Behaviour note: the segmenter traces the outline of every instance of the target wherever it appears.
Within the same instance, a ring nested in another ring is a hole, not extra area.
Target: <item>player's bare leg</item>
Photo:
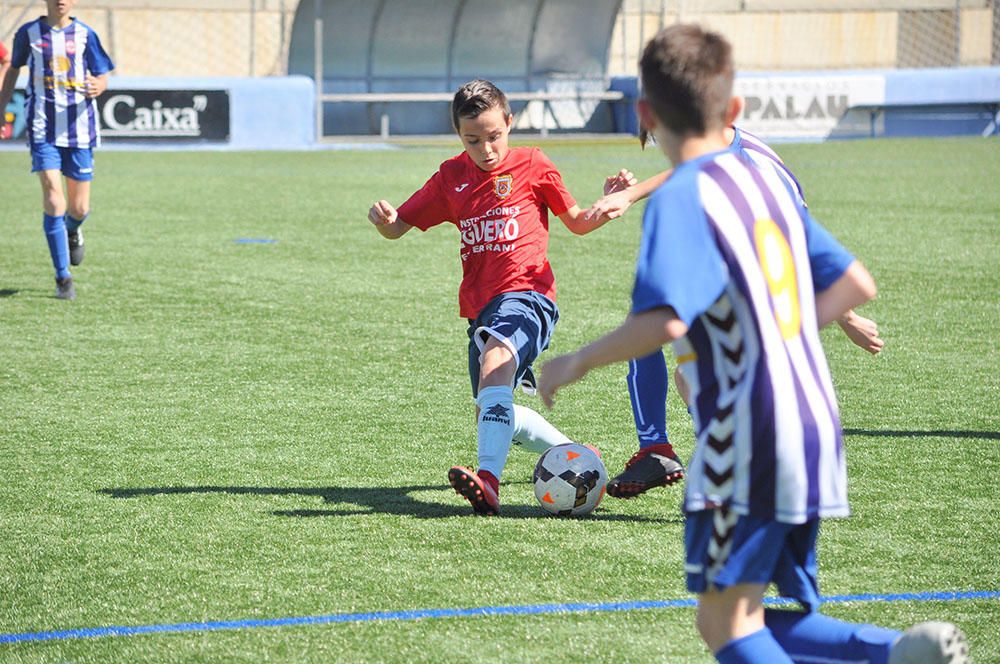
[[[42,190],[42,202],[45,213],[51,216],[61,216],[65,214],[66,210],[66,198],[63,192],[62,181],[62,177],[60,171],[56,169],[50,169],[37,172]]]

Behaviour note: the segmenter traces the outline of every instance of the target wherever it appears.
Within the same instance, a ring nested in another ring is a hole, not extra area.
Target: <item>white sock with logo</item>
[[[490,471],[499,480],[510,449],[514,428],[514,409],[512,388],[508,386],[490,386],[480,390],[477,399],[477,404],[480,409],[477,431],[478,437],[478,469]]]
[[[514,404],[514,420],[513,441],[526,450],[540,454],[553,446],[573,442],[539,413],[529,408]]]

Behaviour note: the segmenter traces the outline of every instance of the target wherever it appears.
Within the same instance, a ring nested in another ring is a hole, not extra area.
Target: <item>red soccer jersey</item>
[[[479,169],[465,152],[442,163],[437,172],[398,209],[400,218],[423,231],[445,222],[453,223],[460,231],[463,278],[459,293],[460,316],[473,320],[492,298],[504,292],[532,290],[555,300],[555,280],[547,255],[548,235],[548,210],[558,216],[577,204],[564,186],[560,173],[539,148],[520,147],[511,149],[499,167],[489,173]]]
[[[5,62],[8,58],[9,54],[3,42],[0,40],[0,63]]]

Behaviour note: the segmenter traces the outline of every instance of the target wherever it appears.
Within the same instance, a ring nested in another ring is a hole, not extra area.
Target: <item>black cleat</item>
[[[632,456],[621,473],[610,481],[607,486],[607,493],[616,498],[628,499],[639,495],[655,487],[671,485],[684,479],[684,467],[669,442],[644,448]]]
[[[75,300],[76,296],[75,289],[72,277],[68,277],[63,279],[56,278],[56,290],[55,297],[59,299],[68,300]]]
[[[81,229],[78,228],[76,231],[67,233],[69,251],[70,263],[75,266],[79,265],[83,262],[85,250],[84,247],[84,238]]]

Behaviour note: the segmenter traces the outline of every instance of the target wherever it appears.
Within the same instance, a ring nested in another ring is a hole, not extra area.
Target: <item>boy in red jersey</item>
[[[474,80],[460,87],[452,102],[452,120],[465,151],[441,164],[437,172],[397,210],[384,199],[372,205],[367,218],[387,239],[397,239],[414,227],[423,231],[446,222],[454,224],[460,231],[463,278],[459,293],[460,315],[468,320],[470,379],[477,406],[478,472],[458,465],[449,470],[449,481],[457,493],[469,500],[476,514],[491,515],[499,513],[499,481],[512,441],[536,452],[570,440],[535,411],[513,403],[513,386],[518,383],[533,385],[532,362],[548,345],[558,314],[554,276],[547,257],[549,211],[558,216],[571,232],[581,235],[597,229],[609,219],[605,216],[588,220],[564,186],[560,173],[540,149],[532,147],[510,148],[507,140],[514,119],[504,93],[487,80]]]

